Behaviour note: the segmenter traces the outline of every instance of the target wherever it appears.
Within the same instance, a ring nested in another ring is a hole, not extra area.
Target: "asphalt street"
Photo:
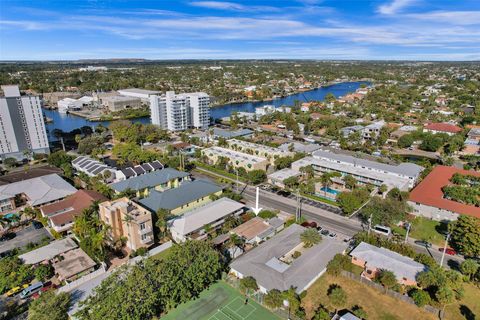
[[[47,237],[51,238],[50,234],[44,228],[38,229],[33,228],[33,226],[29,226],[24,229],[17,232],[15,238],[7,241],[0,242],[0,253],[11,250],[15,248],[20,248],[24,247],[30,243],[36,243],[40,242],[43,238]]]

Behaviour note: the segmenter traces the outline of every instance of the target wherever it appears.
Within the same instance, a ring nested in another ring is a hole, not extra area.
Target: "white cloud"
[[[378,7],[378,12],[382,14],[388,15],[392,15],[397,13],[403,10],[404,8],[413,4],[417,1],[415,0],[394,0],[390,2],[390,3],[382,5]]]
[[[436,22],[452,24],[457,25],[480,25],[480,11],[433,11],[420,14],[409,14],[408,17],[414,18],[419,20],[432,21]]]
[[[190,5],[203,8],[214,9],[224,10],[237,11],[279,11],[279,8],[275,7],[267,6],[248,6],[237,3],[232,2],[214,1],[194,1],[189,3]]]

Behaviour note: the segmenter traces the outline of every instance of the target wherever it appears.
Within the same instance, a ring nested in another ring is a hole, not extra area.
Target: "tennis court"
[[[245,297],[239,292],[224,282],[220,282],[211,286],[209,289],[202,292],[198,298],[181,305],[171,311],[161,319],[172,320],[176,319],[189,320],[255,320],[259,319],[266,320],[278,320],[279,318],[249,297],[248,303],[245,303]]]

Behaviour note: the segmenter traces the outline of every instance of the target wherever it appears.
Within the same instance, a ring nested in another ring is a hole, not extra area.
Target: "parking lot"
[[[15,237],[10,240],[0,242],[0,253],[1,253],[17,248],[21,248],[26,246],[30,243],[38,243],[42,241],[45,237],[52,238],[45,228],[36,229],[30,225],[29,226],[17,232]]]

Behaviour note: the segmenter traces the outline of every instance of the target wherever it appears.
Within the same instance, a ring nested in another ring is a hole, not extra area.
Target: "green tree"
[[[256,185],[265,181],[267,176],[266,177],[266,172],[262,170],[253,170],[249,172],[248,171],[247,178],[248,180],[251,184]]]
[[[16,159],[11,157],[7,158],[3,161],[3,162],[6,167],[11,168],[15,167],[17,164],[18,163]]]
[[[347,300],[347,295],[346,293],[340,286],[336,285],[331,285],[331,286],[328,291],[327,296],[331,304],[335,309],[335,314],[337,311],[337,309],[342,307],[346,304]]]
[[[70,298],[70,294],[63,292],[58,294],[51,290],[41,294],[39,298],[32,301],[29,306],[28,313],[28,320],[66,320],[70,318],[67,313],[69,309],[71,301]]]
[[[49,279],[54,275],[54,271],[52,266],[49,264],[43,264],[35,268],[34,275],[35,273],[35,278],[39,280],[40,281],[44,282]]]
[[[411,146],[413,143],[415,139],[414,139],[413,135],[409,134],[407,134],[400,137],[397,142],[398,147],[402,148],[406,148]]]
[[[469,257],[473,257],[480,256],[480,219],[472,216],[464,215],[460,215],[456,221],[450,224],[451,234],[451,243],[454,248],[464,255]]]
[[[240,280],[240,288],[242,292],[248,293],[249,290],[256,291],[258,290],[258,286],[256,281],[255,278],[251,277],[252,276],[248,276],[243,278]]]
[[[451,303],[455,300],[455,295],[453,291],[453,290],[446,286],[443,286],[439,288],[435,294],[435,296],[437,300],[443,307],[443,312],[445,309],[446,305],[450,304]]]
[[[361,307],[357,305],[355,305],[354,307],[353,305],[352,311],[354,315],[361,319],[365,319],[364,320],[368,319],[368,315],[366,311]]]
[[[351,175],[346,175],[343,179],[343,180],[345,183],[346,188],[352,190],[356,187],[357,183],[357,180]]]
[[[320,305],[315,311],[315,315],[313,316],[312,320],[330,320],[331,318],[330,314],[326,308],[324,306]]]
[[[413,300],[417,306],[422,307],[430,303],[430,296],[426,291],[418,289],[415,289],[411,295],[411,296]]]
[[[281,307],[283,304],[283,297],[282,293],[278,290],[276,289],[272,289],[265,295],[264,302],[266,306],[272,309],[276,309]]]
[[[341,192],[337,197],[337,202],[340,207],[345,215],[349,215],[355,212],[359,208],[368,200],[369,196],[369,192],[365,189],[361,188],[357,188],[352,191],[348,192],[349,191]]]
[[[327,265],[326,269],[327,273],[331,275],[338,276],[340,275],[342,270],[345,270],[346,266],[348,266],[351,262],[350,258],[349,257],[342,254],[336,254],[333,259],[330,260]]]
[[[471,259],[467,259],[461,263],[460,267],[460,271],[470,279],[468,280],[472,280],[473,276],[476,274],[480,267],[480,266],[475,260]]]
[[[301,241],[305,244],[303,245],[308,248],[321,242],[322,238],[318,231],[313,228],[309,228],[307,229],[301,233],[300,237]]]
[[[386,290],[391,288],[394,286],[398,283],[394,273],[392,271],[388,270],[381,270],[377,277],[378,281],[383,285]]]

